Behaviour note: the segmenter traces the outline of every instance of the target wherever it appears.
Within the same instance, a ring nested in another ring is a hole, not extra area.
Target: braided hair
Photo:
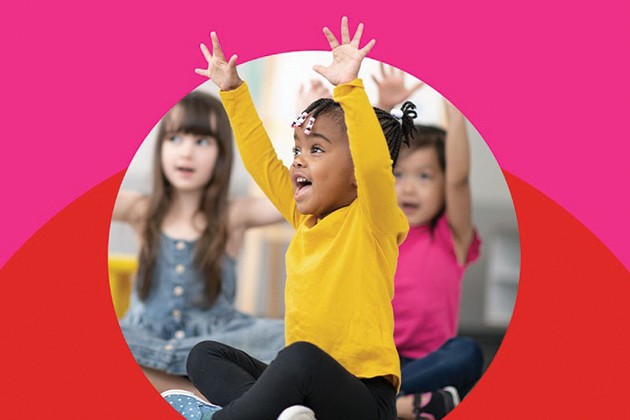
[[[416,128],[413,121],[417,116],[416,107],[412,102],[406,101],[401,108],[401,115],[398,117],[388,112],[376,107],[374,109],[387,141],[392,161],[392,167],[396,164],[401,146],[404,142],[409,148],[411,139],[413,139]]]
[[[417,117],[416,107],[412,102],[408,101],[402,105],[400,117],[395,116],[388,112],[376,107],[373,108],[377,117],[384,134],[392,161],[392,167],[395,165],[399,154],[400,148],[403,143],[409,146],[416,130],[413,119]],[[309,105],[303,112],[316,118],[320,115],[328,115],[336,122],[340,124],[344,131],[346,130],[343,110],[339,103],[329,98],[320,98]]]

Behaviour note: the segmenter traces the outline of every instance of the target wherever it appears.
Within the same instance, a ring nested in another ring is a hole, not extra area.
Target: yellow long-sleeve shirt
[[[296,230],[286,255],[285,323],[287,345],[297,341],[307,341],[323,349],[354,375],[361,378],[386,376],[398,390],[400,383],[400,365],[393,338],[393,316],[391,304],[399,243],[403,241],[408,230],[407,219],[397,205],[391,161],[383,133],[360,80],[335,87],[334,98],[343,108],[357,185],[357,198],[349,205],[334,211],[321,220],[311,215],[303,215],[298,212],[293,196],[294,191],[288,170],[278,158],[254,107],[246,83],[234,90],[220,93],[234,131],[237,144],[245,166],[264,192]]]

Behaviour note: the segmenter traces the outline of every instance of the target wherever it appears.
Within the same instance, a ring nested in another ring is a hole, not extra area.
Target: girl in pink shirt
[[[398,202],[408,219],[410,226],[408,237],[400,247],[393,302],[395,325],[394,337],[401,361],[402,371],[401,393],[397,401],[398,418],[439,420],[459,403],[460,397],[466,394],[481,376],[483,363],[482,353],[478,345],[470,338],[456,337],[462,278],[466,267],[478,258],[480,243],[472,224],[470,187],[468,181],[470,163],[468,139],[463,115],[445,99],[449,130],[428,126],[418,126],[409,148],[402,147],[394,171]],[[413,91],[423,87],[420,82],[408,90],[404,85],[404,74],[400,71],[381,66],[381,78],[374,78],[379,90],[379,108],[388,110],[406,99]]]

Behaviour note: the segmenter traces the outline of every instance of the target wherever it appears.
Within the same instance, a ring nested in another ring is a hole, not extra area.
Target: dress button
[[[185,249],[186,245],[185,242],[181,241],[178,241],[176,244],[176,248],[177,250],[181,250]]]
[[[185,270],[185,266],[182,264],[177,264],[175,267],[175,271],[179,274],[183,273]]]
[[[173,309],[171,312],[172,317],[178,320],[179,319],[181,318],[181,311],[178,309]]]
[[[181,286],[176,286],[173,288],[173,292],[175,296],[182,296],[184,292],[184,288]]]
[[[174,348],[173,344],[168,344],[164,346],[164,349],[168,351],[172,351]]]
[[[183,339],[185,336],[185,332],[181,330],[179,330],[175,332],[174,337],[179,340]]]

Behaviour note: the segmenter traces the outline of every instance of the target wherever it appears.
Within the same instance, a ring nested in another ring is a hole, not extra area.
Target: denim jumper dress
[[[212,306],[207,307],[202,274],[194,267],[195,241],[178,240],[168,237],[162,233],[155,265],[152,288],[144,301],[140,300],[134,286],[131,297],[130,306],[120,325],[126,341],[134,357],[139,365],[176,375],[186,375],[186,361],[191,348],[201,341],[212,340],[232,346],[268,364],[284,346],[284,320],[256,318],[236,310],[234,304],[236,289],[236,262],[229,255],[224,257],[221,268],[222,280],[220,293]]]

